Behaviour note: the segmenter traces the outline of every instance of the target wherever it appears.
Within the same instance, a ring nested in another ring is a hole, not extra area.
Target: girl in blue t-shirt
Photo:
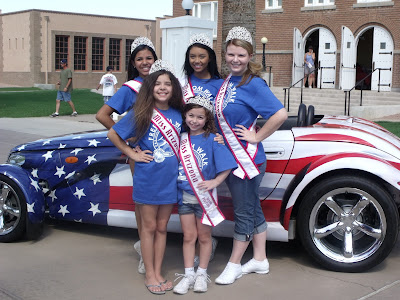
[[[225,56],[226,64],[231,73],[223,84],[215,100],[216,120],[218,129],[224,136],[226,143],[233,154],[240,167],[229,174],[226,181],[231,193],[234,211],[234,218],[235,222],[233,248],[229,261],[221,275],[214,281],[218,284],[231,284],[244,274],[252,273],[267,274],[269,270],[269,264],[266,255],[266,246],[267,224],[260,203],[258,190],[266,168],[266,156],[261,142],[277,130],[287,117],[287,113],[280,101],[274,96],[264,80],[260,78],[261,65],[252,61],[253,55],[252,36],[246,28],[237,26],[231,29],[226,37]],[[253,258],[242,266],[241,260],[251,240],[253,245]],[[255,131],[255,121],[259,115],[268,120],[261,129]]]
[[[218,91],[223,82],[219,73],[215,52],[212,47],[212,41],[204,32],[199,34],[195,34],[190,37],[189,44],[185,56],[185,60],[183,68],[185,75],[186,75],[183,81],[183,86],[184,100],[186,101],[196,95],[200,95],[212,102],[213,102]],[[210,257],[210,261],[213,259],[215,250],[218,242],[215,238],[212,238],[212,252]],[[199,266],[199,257],[197,254],[194,259],[195,267]],[[199,250],[197,246],[196,253]]]
[[[133,180],[133,198],[135,205],[140,211],[142,225],[140,230],[141,246],[141,251],[146,271],[145,285],[150,292],[156,294],[162,294],[173,288],[172,282],[165,279],[161,274],[161,268],[166,245],[167,226],[173,206],[177,201],[177,187],[178,165],[179,136],[182,119],[181,113],[182,109],[182,91],[178,79],[172,74],[172,68],[161,61],[155,61],[149,74],[144,80],[133,109],[122,119],[110,129],[108,136],[115,146],[131,159],[136,162]],[[124,140],[135,136],[141,151],[135,151]]]
[[[210,100],[198,95],[188,100],[183,110],[183,128],[187,133],[182,134],[181,141],[180,164],[178,182],[178,192],[179,206],[178,211],[184,236],[183,241],[183,250],[185,273],[178,276],[183,278],[174,288],[174,292],[178,294],[186,294],[191,287],[196,292],[206,292],[208,282],[210,281],[207,269],[212,250],[211,226],[204,224],[203,219],[208,217],[202,212],[206,209],[207,203],[199,202],[199,195],[207,191],[211,191],[223,182],[233,167],[237,167],[236,161],[226,146],[214,141],[216,130],[213,112],[213,107]],[[194,268],[195,245],[198,238],[200,249],[200,262],[196,274]],[[193,165],[197,165],[196,170],[201,171],[201,176],[193,177]],[[199,189],[195,193],[195,186]],[[191,150],[186,149],[191,146]]]
[[[109,101],[100,108],[96,115],[97,120],[109,130],[115,123],[114,119],[110,116],[117,113],[122,114],[130,110],[136,101],[137,96],[143,81],[149,74],[150,69],[152,65],[157,59],[157,57],[153,43],[146,37],[138,37],[131,43],[131,54],[128,67],[127,80],[128,80],[113,96]],[[144,275],[145,271],[140,249],[140,240],[134,244],[134,248],[138,253],[140,257],[138,268],[138,272]],[[140,213],[139,209],[135,209],[135,215],[138,232],[140,232],[141,222]],[[134,172],[134,161],[129,160],[129,162],[132,173]]]

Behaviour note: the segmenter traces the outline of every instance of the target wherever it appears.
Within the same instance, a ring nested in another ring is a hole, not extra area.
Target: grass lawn
[[[400,137],[400,122],[396,122],[382,121],[378,121],[380,122],[376,122],[376,123],[385,128],[397,136]]]
[[[43,90],[36,88],[0,88],[0,117],[12,117],[16,118],[31,117],[48,116],[55,111],[57,90]],[[90,89],[74,89],[72,93],[72,100],[78,113],[81,114],[95,114],[103,104],[103,99],[102,95],[90,92]],[[62,101],[60,109],[60,115],[68,115],[72,113],[70,106],[66,103]]]

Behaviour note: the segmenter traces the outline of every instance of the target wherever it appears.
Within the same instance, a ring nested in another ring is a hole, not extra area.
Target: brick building
[[[272,66],[273,80],[273,86],[289,86],[303,77],[303,61],[305,50],[312,44],[316,54],[316,60],[321,68],[318,71],[317,84],[323,88],[336,88],[347,89],[353,87],[356,81],[373,70],[380,68],[380,76],[378,70],[373,73],[370,84],[371,89],[390,90],[400,90],[400,10],[400,1],[380,0],[247,0],[220,0],[216,1],[194,0],[195,6],[191,14],[195,16],[218,21],[214,41],[215,49],[220,62],[223,66],[222,46],[229,29],[234,26],[241,25],[247,27],[252,33],[254,37],[257,61],[262,62],[263,45],[260,41],[263,36],[269,38],[266,47],[266,65]],[[186,14],[181,5],[182,0],[173,0],[173,17]]]
[[[113,65],[120,85],[126,80],[127,61],[130,54],[130,43],[138,36],[146,36],[152,40],[156,48],[156,53],[161,53],[161,32],[159,23],[163,18],[152,20],[137,19],[41,10],[34,9],[4,14],[0,14],[0,82],[21,86],[32,86],[36,84],[55,84],[59,79],[60,59],[68,59],[68,66],[74,71],[74,88],[88,88],[97,86],[108,65]]]

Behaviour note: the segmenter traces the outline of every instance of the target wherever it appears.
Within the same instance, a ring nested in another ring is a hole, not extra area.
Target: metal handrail
[[[284,92],[284,106],[287,110],[289,113],[290,109],[290,89],[296,85],[300,82],[303,82],[303,80],[307,77],[312,73],[314,73],[320,68],[315,68],[311,73],[306,75],[295,83],[291,85],[291,86],[287,88],[283,88]],[[301,84],[301,88],[300,103],[304,102],[303,101],[303,83]],[[286,108],[286,106],[286,92],[288,95],[288,103]]]
[[[271,74],[272,66],[265,66],[265,69],[263,69],[263,72],[266,72],[266,68],[269,68],[269,73],[268,73],[269,75],[268,86],[271,87]]]
[[[391,71],[391,68],[375,68],[374,70],[364,77],[364,78],[357,82],[353,88],[344,91],[345,95],[345,99],[344,112],[345,115],[350,115],[350,107],[351,91],[355,89],[356,87],[362,83],[369,77],[377,70],[378,70],[378,92],[380,92],[380,86],[390,86],[390,84],[382,84],[380,83],[381,79],[381,70],[387,70]],[[362,106],[363,86],[364,85],[361,85],[360,96],[360,106]]]

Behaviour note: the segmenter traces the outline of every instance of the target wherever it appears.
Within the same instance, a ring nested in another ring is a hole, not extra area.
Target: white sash
[[[130,81],[124,83],[123,85],[124,85],[129,87],[137,93],[139,93],[140,89],[142,85],[142,83],[138,81],[134,80],[130,80]]]
[[[193,93],[193,88],[189,77],[188,76],[186,85],[182,88],[183,94],[184,103],[185,103],[191,98],[195,96],[194,91]]]
[[[174,152],[175,155],[178,160],[179,158],[179,135],[176,129],[165,117],[165,116],[156,109],[154,109],[151,121],[158,129],[170,146]]]
[[[181,161],[188,181],[197,199],[203,210],[202,223],[203,224],[211,226],[215,226],[222,222],[225,218],[218,206],[217,195],[217,189],[215,188],[211,191],[203,191],[196,187],[200,182],[205,181],[193,152],[189,135],[186,132],[181,135],[180,156]]]
[[[218,123],[220,127],[226,141],[237,162],[239,167],[232,173],[243,180],[247,176],[250,180],[260,173],[256,165],[253,160],[257,151],[257,144],[253,144],[247,143],[246,149],[243,147],[239,139],[236,135],[233,130],[227,122],[223,113],[223,105],[225,94],[231,77],[231,73],[221,87],[215,99],[215,107]],[[252,125],[249,129],[250,131],[254,130],[256,119]]]

